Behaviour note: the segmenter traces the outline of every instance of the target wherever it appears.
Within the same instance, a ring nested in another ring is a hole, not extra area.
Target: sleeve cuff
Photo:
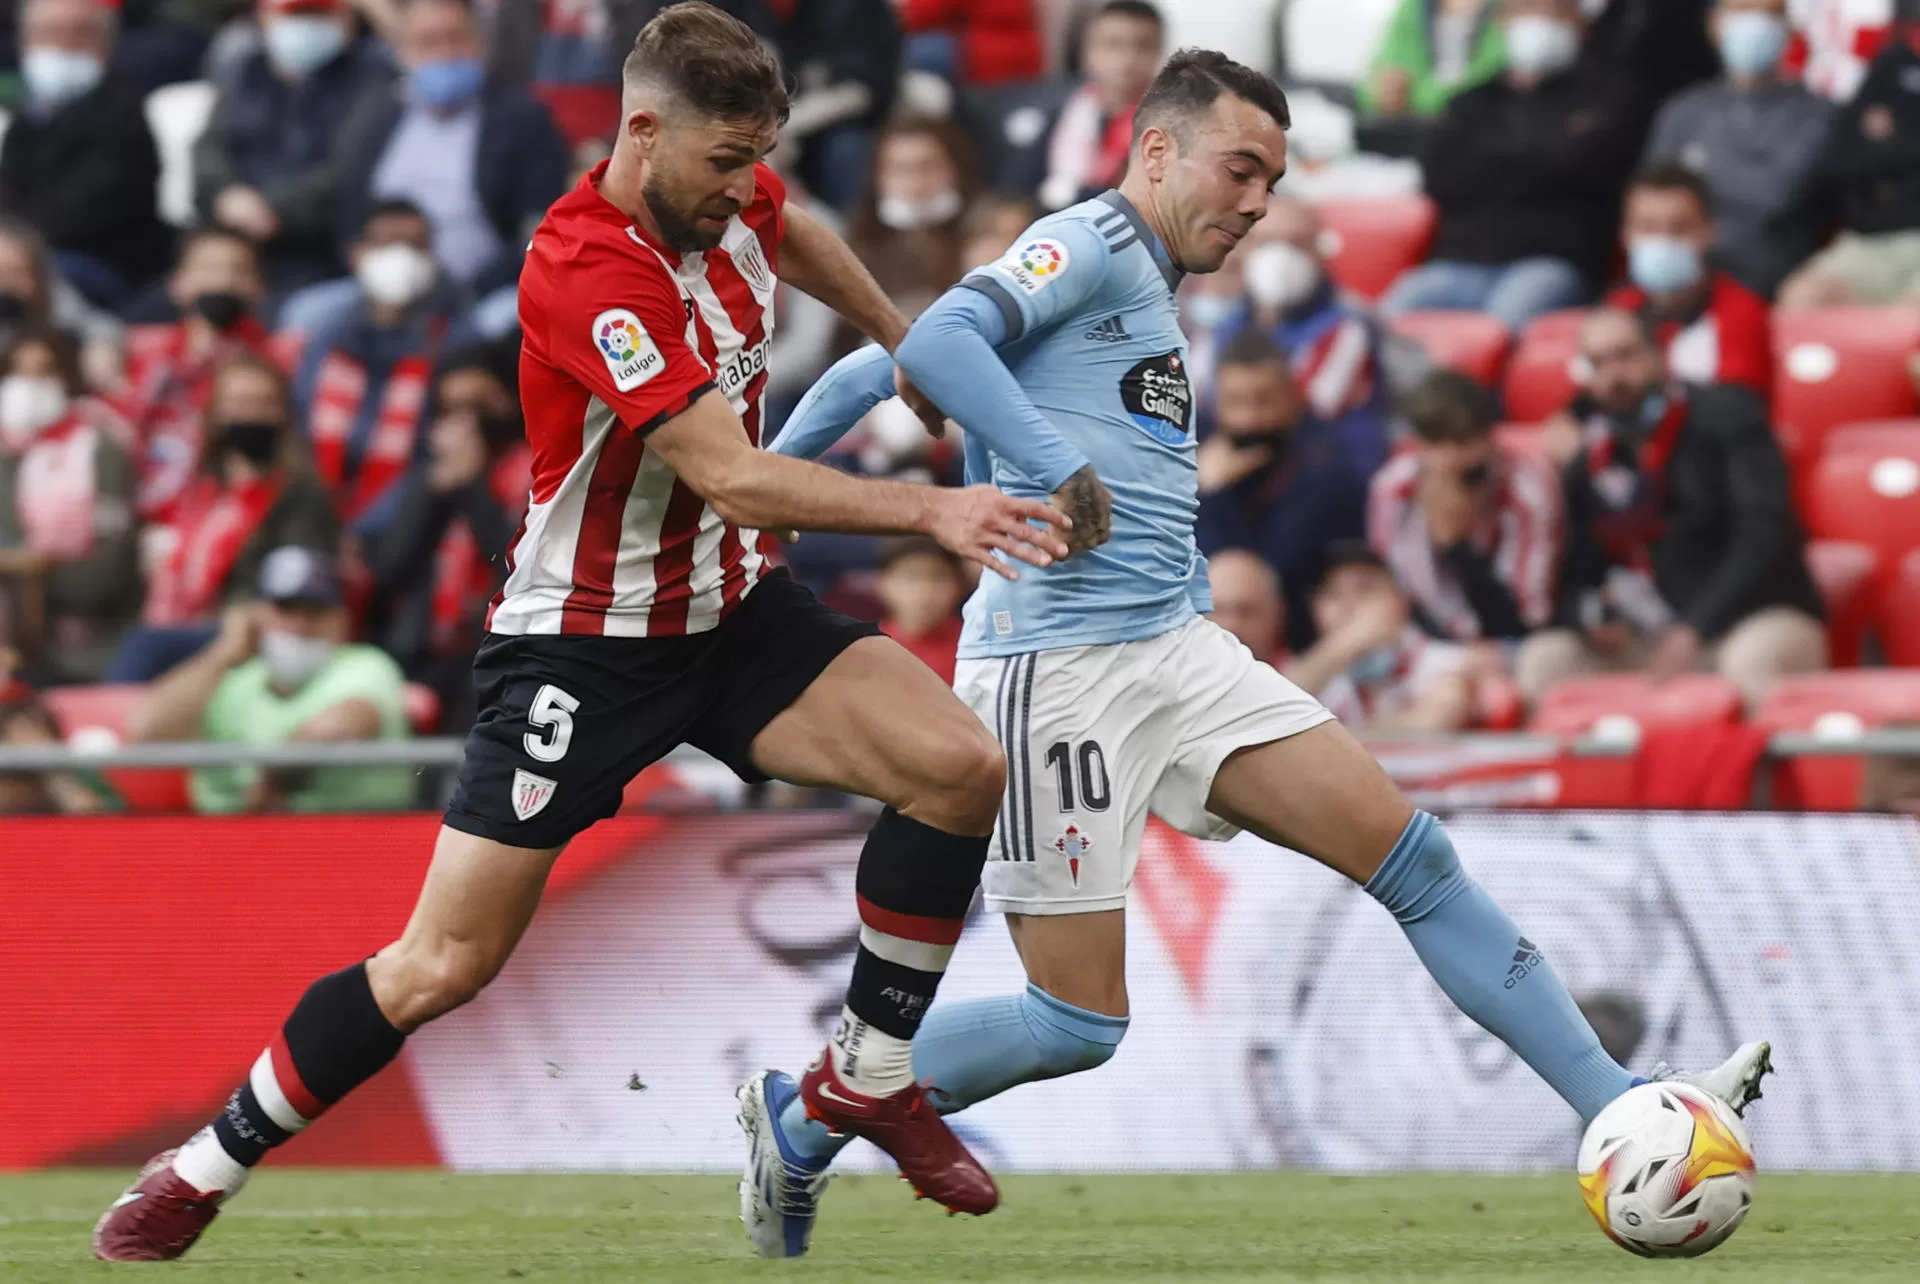
[[[716,384],[710,379],[702,382],[643,422],[633,425],[631,429],[637,436],[644,438],[672,419],[683,413],[695,402],[707,393],[716,389]]]

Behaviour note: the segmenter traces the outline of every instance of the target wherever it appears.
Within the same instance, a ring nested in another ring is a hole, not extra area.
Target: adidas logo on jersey
[[[1116,315],[1106,319],[1085,332],[1085,338],[1096,342],[1111,343],[1126,341],[1132,337],[1125,328],[1122,318]]]

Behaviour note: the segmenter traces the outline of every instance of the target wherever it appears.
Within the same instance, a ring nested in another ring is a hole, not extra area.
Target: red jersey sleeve
[[[579,382],[614,411],[622,424],[642,436],[679,414],[714,385],[712,372],[689,343],[690,311],[673,277],[649,249],[636,243],[632,253],[622,253],[625,247],[598,247],[555,266],[547,299],[546,353],[552,364]]]

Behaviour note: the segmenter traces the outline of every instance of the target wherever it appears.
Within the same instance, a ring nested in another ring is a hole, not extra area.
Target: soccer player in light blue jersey
[[[1586,1120],[1639,1080],[1609,1057],[1542,952],[1464,872],[1441,822],[1414,809],[1360,744],[1322,707],[1205,616],[1212,603],[1193,531],[1197,507],[1193,399],[1173,295],[1184,273],[1214,271],[1261,217],[1286,161],[1287,102],[1272,81],[1216,52],[1185,50],[1170,60],[1137,110],[1131,163],[1119,189],[1037,221],[999,261],[970,275],[918,320],[892,360],[878,349],[844,360],[815,387],[772,448],[815,456],[893,389],[898,369],[965,429],[969,481],[991,481],[1013,496],[1048,497],[1073,518],[1070,558],[1009,580],[986,576],[968,604],[955,688],[1000,739],[1008,761],[1006,794],[983,879],[987,908],[1005,915],[1031,984],[1019,995],[934,1006],[912,1041],[913,1069],[943,1111],[957,1111],[1020,1083],[1088,1070],[1110,1059],[1128,1027],[1124,908],[1148,813],[1195,837],[1224,838],[1242,829],[1317,859],[1360,884],[1393,915],[1436,982],[1465,1013],[1505,1042]],[[804,1253],[831,1158],[844,1140],[812,1120],[791,1076],[766,1070],[741,1087],[741,1119],[752,1152],[741,1188],[743,1220],[763,1256]],[[1693,1081],[1743,1111],[1769,1068],[1769,1045],[1755,1042]],[[946,950],[916,945],[927,957],[885,957],[890,967],[944,967]],[[833,1078],[814,1069],[806,1091],[833,1094]]]

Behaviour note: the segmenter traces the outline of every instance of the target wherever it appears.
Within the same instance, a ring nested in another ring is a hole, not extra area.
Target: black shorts
[[[556,847],[618,809],[625,787],[639,772],[685,742],[711,754],[749,783],[765,779],[750,763],[750,745],[759,732],[788,706],[852,643],[879,632],[876,626],[830,610],[780,568],[758,582],[734,612],[714,630],[684,637],[637,638],[579,635],[487,635],[478,648],[474,671],[478,718],[468,735],[459,782],[444,821],[451,827],[505,844],[536,849]]]

